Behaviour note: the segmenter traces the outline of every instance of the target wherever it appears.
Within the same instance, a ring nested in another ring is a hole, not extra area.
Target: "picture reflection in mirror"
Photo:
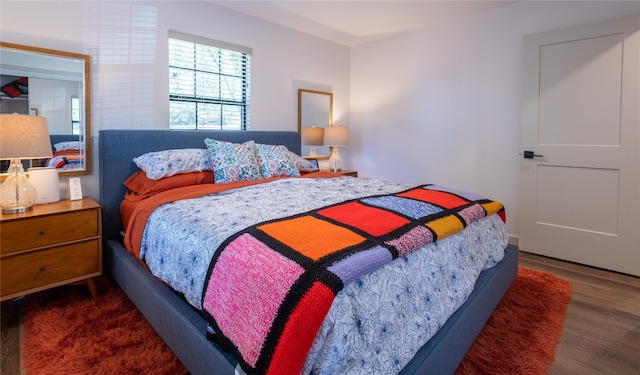
[[[42,116],[46,118],[52,146],[52,158],[22,161],[26,170],[31,167],[56,167],[61,173],[80,174],[88,171],[87,147],[85,142],[89,129],[86,117],[88,100],[85,92],[88,69],[88,56],[24,46],[2,43],[0,51],[0,113],[13,113]],[[3,160],[0,164],[0,173],[5,173],[9,163]]]

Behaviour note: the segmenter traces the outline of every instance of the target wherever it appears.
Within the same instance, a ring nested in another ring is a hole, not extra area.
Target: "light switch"
[[[74,177],[76,178],[69,178],[70,195],[70,199],[73,200],[79,200],[83,198],[82,191],[81,182],[79,177]]]

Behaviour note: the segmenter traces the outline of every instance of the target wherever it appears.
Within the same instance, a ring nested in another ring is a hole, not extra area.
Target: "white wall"
[[[71,97],[78,97],[82,86],[82,82],[67,81],[35,78],[29,78],[29,109],[36,109],[38,115],[46,118],[49,134],[72,134],[72,128]]]
[[[79,1],[27,1],[3,0],[0,4],[0,37],[2,41],[87,54],[92,58],[92,175],[82,177],[83,194],[99,199],[98,176],[98,131],[105,129],[168,129],[168,82],[167,31],[171,29],[253,48],[251,83],[251,130],[286,130],[297,131],[297,89],[302,88],[334,92],[334,112],[338,118],[349,118],[349,48],[223,8],[206,1],[117,1],[113,2]]]
[[[351,165],[360,175],[414,183],[438,183],[476,192],[489,198],[502,201],[507,208],[507,223],[513,236],[517,236],[517,194],[520,159],[521,80],[523,47],[522,40],[524,35],[606,19],[640,12],[640,2],[607,2],[532,2],[520,3],[456,21],[353,48],[351,55]]]
[[[251,129],[256,130],[297,130],[297,88],[334,92],[334,123],[350,126],[352,147],[341,150],[346,168],[358,170],[360,175],[417,183],[439,183],[473,191],[506,203],[511,234],[517,235],[517,182],[520,159],[519,152],[522,53],[522,35],[640,12],[640,2],[586,1],[520,3],[438,26],[424,29],[351,49],[223,8],[207,2],[169,1],[112,2],[78,1],[35,1],[3,0],[0,4],[0,37],[3,41],[88,54],[92,57],[93,173],[82,178],[84,192],[95,199],[99,198],[97,134],[99,130],[120,128],[163,129],[168,128],[168,103],[167,30],[172,29],[253,48],[251,102]]]

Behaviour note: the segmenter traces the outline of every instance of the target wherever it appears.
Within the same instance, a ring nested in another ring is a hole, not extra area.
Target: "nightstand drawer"
[[[99,239],[64,246],[5,257],[1,259],[0,294],[4,296],[39,287],[83,276],[100,274],[99,259]]]
[[[2,222],[0,230],[2,235],[0,254],[6,254],[18,251],[48,246],[81,239],[89,237],[95,237],[99,236],[98,229],[98,210],[81,210],[83,211],[70,212],[32,218],[25,222],[22,220],[15,220],[6,222]]]

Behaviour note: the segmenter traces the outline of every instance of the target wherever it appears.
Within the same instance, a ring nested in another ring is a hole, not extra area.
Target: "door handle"
[[[524,151],[524,158],[529,159],[533,159],[535,157],[543,157],[543,155],[539,155],[534,153],[534,151]]]

